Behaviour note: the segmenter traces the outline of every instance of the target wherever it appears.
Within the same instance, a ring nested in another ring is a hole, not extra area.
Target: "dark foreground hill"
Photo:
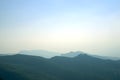
[[[43,57],[32,56],[24,55],[16,54],[18,55],[4,56],[0,56],[0,80],[120,80],[120,61],[106,60],[101,59],[90,56],[85,54],[81,54],[73,58],[63,57],[57,56],[59,57],[54,57],[50,59],[42,58]]]

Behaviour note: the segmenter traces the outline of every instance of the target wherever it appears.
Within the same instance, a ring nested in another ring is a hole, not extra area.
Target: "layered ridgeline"
[[[23,54],[9,55],[4,56],[0,56],[0,80],[120,80],[120,61],[118,60],[103,59],[92,56],[85,53],[77,52],[72,52],[65,54],[61,56],[57,56],[50,58],[45,58],[38,56],[27,55]],[[75,54],[73,58],[73,53]]]
[[[0,56],[10,55],[15,54],[20,54],[27,55],[38,56],[46,58],[51,58],[55,56],[60,56],[72,58],[77,56],[81,54],[86,54],[97,58],[104,59],[116,60],[120,60],[120,58],[119,57],[115,57],[103,56],[94,55],[90,54],[80,51],[73,51],[66,53],[62,53],[50,51],[44,50],[24,50],[22,51],[21,51],[17,53],[6,53],[0,54]]]
[[[77,51],[75,52],[71,51],[71,52],[63,54],[60,55],[62,56],[72,58],[77,56],[81,54],[86,54],[90,56],[92,56],[98,58],[103,59],[116,60],[120,60],[120,57],[116,57],[106,56],[102,56],[89,54],[81,51]]]
[[[61,53],[51,51],[43,50],[23,50],[25,51],[21,51],[17,54],[23,54],[27,55],[40,56],[46,58],[50,58],[55,56],[59,56],[60,54]]]

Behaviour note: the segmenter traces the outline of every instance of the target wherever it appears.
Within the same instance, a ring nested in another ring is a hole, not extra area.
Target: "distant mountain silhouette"
[[[120,60],[120,57],[115,57],[103,56],[94,55],[86,53],[81,51],[77,51],[75,52],[71,51],[71,52],[65,54],[61,54],[61,56],[72,58],[73,58],[81,54],[86,54],[97,58],[109,60]]]
[[[97,58],[103,59],[114,60],[120,60],[120,57],[114,57],[108,56],[104,56],[92,55],[93,56]]]
[[[71,52],[65,54],[61,54],[61,56],[67,57],[71,57],[72,58],[77,56],[81,54],[87,54],[81,51],[77,51],[75,52],[71,51]]]
[[[66,57],[73,58],[81,54],[86,54],[97,58],[109,60],[120,60],[120,57],[116,57],[104,56],[94,55],[80,51],[73,51],[66,53],[62,54],[64,53],[55,52],[44,50],[25,50],[21,51],[17,53],[0,53],[0,56],[4,56],[17,54],[30,55],[34,56],[38,56],[46,58],[51,58],[55,56],[61,56]]]
[[[47,58],[49,58],[60,55],[60,53],[56,52],[49,51],[43,50],[23,50],[25,51],[20,51],[18,54],[33,55],[34,56],[41,56]]]
[[[81,54],[72,58],[61,56],[56,56],[50,59],[37,56],[34,56],[19,54],[16,55],[0,56],[0,78],[2,78],[4,80],[120,80],[120,61],[108,60],[98,58],[85,54]]]

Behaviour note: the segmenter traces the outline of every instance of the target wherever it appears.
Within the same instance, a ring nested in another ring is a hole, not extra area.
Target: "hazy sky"
[[[116,56],[120,56],[120,0],[0,0],[0,53],[9,52],[17,52],[21,50],[25,50],[27,49],[31,50],[37,49],[41,49],[60,52],[77,51],[79,50],[90,53],[102,55]]]

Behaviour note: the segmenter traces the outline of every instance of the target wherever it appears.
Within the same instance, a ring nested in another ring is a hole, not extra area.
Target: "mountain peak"
[[[72,58],[77,56],[81,54],[87,54],[81,51],[74,51],[76,52],[72,51],[70,52],[65,54],[61,54],[61,56],[68,57]]]

